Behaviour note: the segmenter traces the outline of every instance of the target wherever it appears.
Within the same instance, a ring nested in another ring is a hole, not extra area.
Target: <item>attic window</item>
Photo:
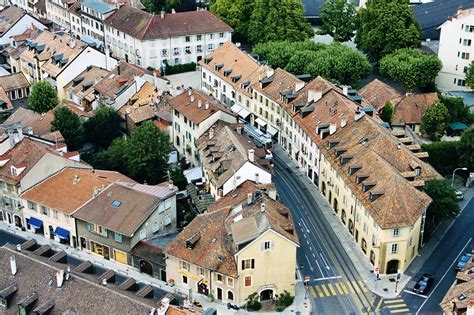
[[[213,57],[211,56],[206,56],[204,60],[205,64],[207,64],[213,60]]]
[[[214,66],[215,70],[217,70],[218,71],[224,67],[224,64],[217,64],[215,65]]]
[[[73,86],[75,86],[84,80],[84,77],[80,76],[81,77],[76,77],[73,81]]]
[[[370,200],[373,201],[377,200],[380,197],[384,194],[384,191],[380,190],[381,191],[375,191],[370,193]]]
[[[111,204],[113,204],[111,205],[118,208],[119,206],[120,208],[121,202],[117,200],[114,200]]]
[[[349,175],[353,175],[354,174],[363,167],[361,166],[363,165],[352,165],[354,166],[350,166],[349,169]]]
[[[363,182],[363,181],[369,177],[369,175],[367,174],[359,174],[357,175],[356,176],[356,183],[359,184]]]
[[[66,65],[68,63],[68,59],[66,58],[67,59],[62,59],[60,62],[61,65]]]
[[[232,82],[234,82],[234,83],[241,79],[241,75],[237,75],[232,77]]]
[[[347,151],[347,148],[345,147],[339,147],[335,149],[335,156],[338,157],[343,153]]]
[[[353,155],[347,155],[345,156],[341,156],[340,159],[340,164],[342,165],[346,163],[352,159],[353,157]]]
[[[186,248],[191,249],[193,249],[198,241],[199,241],[200,237],[200,233],[198,232],[195,233],[195,234],[186,240]]]
[[[82,90],[85,91],[91,87],[92,87],[93,83],[91,82],[87,83],[84,83],[83,86]]]
[[[327,148],[330,149],[334,147],[335,145],[339,144],[339,140],[329,140],[328,143]]]
[[[226,69],[228,70],[224,70],[223,75],[224,73],[224,77],[228,77],[232,72],[234,70],[230,69]]]
[[[62,61],[63,55],[64,54],[56,54],[58,55],[54,55],[52,58],[52,60],[56,62],[56,63],[60,61],[61,59]]]
[[[39,45],[37,47],[36,45],[36,50],[39,54],[40,53],[45,49],[45,45]]]
[[[367,192],[368,191],[376,185],[376,182],[365,182],[363,185],[363,192]]]
[[[310,107],[305,107],[301,109],[300,114],[301,117],[303,118],[307,116],[314,111],[315,107],[313,106],[308,106]]]
[[[245,81],[241,83],[241,87],[244,89],[249,86],[251,82],[248,80],[246,81]]]

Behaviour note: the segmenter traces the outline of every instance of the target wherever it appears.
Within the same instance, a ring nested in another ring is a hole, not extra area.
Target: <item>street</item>
[[[333,230],[328,225],[315,199],[307,191],[300,179],[301,174],[291,169],[275,156],[275,182],[281,201],[291,209],[299,237],[301,246],[298,252],[298,262],[302,267],[299,271],[303,276],[310,275],[310,282],[308,288],[308,294],[313,302],[313,311],[318,314],[346,314],[375,313],[375,306],[378,299],[366,289],[363,279],[359,276]]]

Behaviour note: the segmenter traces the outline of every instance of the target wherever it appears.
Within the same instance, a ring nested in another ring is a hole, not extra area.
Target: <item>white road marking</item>
[[[325,277],[314,279],[314,281],[322,281],[326,280],[339,279],[343,277],[339,276],[334,276],[332,277]]]
[[[316,257],[316,256],[313,252],[312,254],[315,259]]]
[[[314,272],[314,270],[311,264],[311,263],[306,255],[305,256],[305,257],[309,265],[312,272]]]
[[[305,230],[306,228],[307,233],[311,232],[310,231],[307,225],[303,219],[301,219],[302,225],[303,223]]]
[[[404,292],[417,296],[421,297],[425,299],[429,298],[428,297],[428,296],[416,293],[412,291],[408,290],[403,290]]]
[[[447,274],[451,269],[453,266],[457,261],[466,248],[470,243],[472,239],[472,237],[471,237],[453,261],[446,271],[442,277],[438,282],[434,288],[425,300],[418,309],[418,310],[416,313],[416,315],[418,315],[425,304],[436,290],[439,285],[443,280]]]
[[[321,257],[324,263],[327,270],[330,270],[330,268],[323,256],[322,253],[319,253],[319,254]]]

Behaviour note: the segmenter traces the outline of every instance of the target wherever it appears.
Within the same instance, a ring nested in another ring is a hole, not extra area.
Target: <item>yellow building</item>
[[[390,274],[405,270],[416,256],[422,240],[426,210],[432,200],[423,190],[425,180],[442,178],[430,165],[418,158],[425,155],[421,152],[415,153],[373,119],[360,113],[335,135],[329,136],[321,147],[320,170],[320,190],[341,222],[347,229],[372,265],[379,268],[381,274]]]
[[[247,181],[233,193],[222,198],[208,209],[207,213],[199,215],[179,234],[175,241],[166,248],[168,281],[172,280],[179,287],[206,295],[212,294],[216,300],[241,305],[245,304],[245,300],[250,294],[257,292],[261,300],[268,300],[285,290],[295,295],[296,250],[299,245],[298,240],[289,211],[286,207],[273,199],[276,195],[273,185],[260,185]]]

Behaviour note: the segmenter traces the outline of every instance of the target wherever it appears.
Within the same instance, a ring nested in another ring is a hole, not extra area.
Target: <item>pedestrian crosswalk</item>
[[[368,292],[363,281],[334,281],[336,282],[322,283],[317,283],[309,286],[309,291],[314,298],[323,298],[333,296],[352,294],[363,292]]]
[[[383,308],[387,309],[391,314],[406,314],[410,313],[410,310],[403,299],[394,299],[390,300],[384,300],[383,303]]]

